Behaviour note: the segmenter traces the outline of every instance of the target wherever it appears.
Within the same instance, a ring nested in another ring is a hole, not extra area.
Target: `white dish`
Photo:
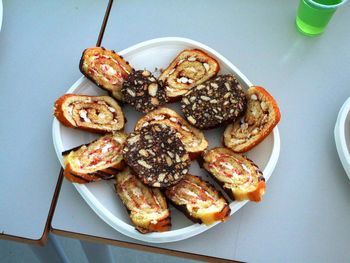
[[[350,180],[350,156],[349,152],[350,146],[350,112],[349,114],[350,108],[350,98],[348,98],[343,105],[340,110],[337,119],[334,131],[335,141],[338,154],[342,164]]]
[[[3,14],[3,5],[2,0],[0,0],[0,33],[1,31],[2,26]]]
[[[172,242],[188,238],[203,232],[216,225],[217,223],[207,226],[193,223],[182,214],[172,207],[170,207],[172,216],[172,230],[167,232],[157,233],[142,234],[135,230],[130,221],[126,211],[122,204],[118,199],[114,190],[113,182],[109,181],[104,181],[88,184],[74,184],[77,190],[99,217],[112,227],[121,233],[136,239],[147,242],[157,243]],[[230,62],[224,57],[212,49],[198,42],[188,39],[171,37],[155,39],[143,42],[126,49],[118,53],[124,57],[136,69],[142,69],[146,68],[152,71],[154,68],[165,68],[180,51],[187,48],[198,48],[206,52],[217,59],[221,67],[220,73],[231,73],[235,75],[244,87],[247,88],[253,84]],[[268,180],[272,173],[278,160],[280,149],[280,138],[277,126],[270,135],[260,144],[247,154],[253,161],[259,165],[264,174],[265,179]],[[97,137],[97,135],[73,129],[66,128],[55,119],[53,123],[53,139],[56,152],[63,167],[62,152],[82,144],[90,142]],[[92,95],[107,94],[83,76],[66,93],[74,93]],[[204,132],[209,142],[210,148],[220,145],[224,128],[220,128]],[[130,132],[133,128],[135,123],[142,115],[126,105],[124,111],[127,119],[126,132]],[[213,182],[202,169],[200,169],[196,161],[191,166],[190,173],[204,177],[209,181]],[[230,205],[232,215],[249,201],[231,202]],[[179,107],[173,104],[168,104],[167,106],[174,108],[179,112]]]

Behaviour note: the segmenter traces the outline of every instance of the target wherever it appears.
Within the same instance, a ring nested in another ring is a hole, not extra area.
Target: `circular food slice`
[[[230,208],[227,202],[220,192],[216,190],[214,186],[194,175],[186,174],[182,180],[177,184],[166,189],[165,194],[172,204],[186,215],[190,220],[208,225],[218,221],[224,221],[230,216]]]
[[[101,179],[106,180],[114,178],[116,172],[124,167],[124,164],[122,156],[122,151],[123,145],[127,137],[126,133],[120,132],[106,135],[88,144],[77,147],[71,150],[65,151],[63,155],[65,167],[64,171],[64,175],[69,181],[79,183],[86,183],[101,180]]]
[[[170,211],[168,210],[167,203],[165,198],[159,189],[149,187],[142,183],[132,171],[128,167],[116,176],[116,181],[115,188],[117,193],[127,210],[130,218],[138,231],[142,233],[157,232],[169,231],[171,226],[170,215]]]
[[[121,88],[124,81],[127,77],[133,70],[129,63],[116,53],[112,50],[108,50],[102,47],[94,47],[85,49],[82,55],[80,62],[79,68],[82,73],[83,74],[101,88],[106,90],[111,93],[112,96],[118,100],[122,100]]]
[[[262,173],[256,164],[255,164],[249,159],[226,148],[214,148],[206,153],[204,156],[204,161],[203,166],[222,187],[229,196],[234,200],[238,201],[245,200],[249,200],[257,202],[261,201],[262,196],[265,192],[265,186],[266,188],[265,180]]]
[[[280,112],[277,104],[273,97],[262,87],[253,86],[248,89],[247,94],[248,102],[247,109],[244,116],[240,120],[236,120],[233,124],[228,125],[224,133],[224,145],[236,152],[242,153],[248,151],[265,139],[269,135],[280,120]]]
[[[144,116],[136,123],[135,128],[136,131],[148,125],[156,123],[164,124],[173,128],[178,132],[180,138],[189,154],[191,159],[193,159],[200,155],[208,146],[208,142],[202,132],[192,126],[178,114],[178,113],[171,109],[162,107],[149,113]]]
[[[220,68],[218,62],[203,51],[196,49],[191,50],[183,50],[171,63],[162,73],[159,78],[165,88],[166,93],[169,99],[173,101],[180,99],[183,94],[184,94],[193,87],[202,83],[216,75]]]
[[[188,121],[193,125],[201,129],[207,129],[216,127],[223,123],[235,120],[238,116],[242,114],[246,106],[246,99],[244,91],[236,79],[233,75],[220,75],[215,78],[193,88],[183,96],[181,103],[182,110]]]
[[[65,94],[56,100],[54,107],[54,114],[58,121],[59,121],[64,125],[68,127],[76,128],[96,133],[106,133],[121,130],[124,126],[125,121],[122,110],[116,101],[112,98],[108,96],[92,96],[72,94]]]
[[[133,106],[136,110],[141,112],[146,113],[155,109],[162,105],[164,105],[167,101],[166,95],[164,89],[159,84],[156,78],[149,71],[145,70],[139,70],[131,73],[123,84],[121,91],[124,97],[124,101]]]
[[[183,144],[179,138],[177,132],[172,128],[163,124],[152,124],[142,128],[138,131],[131,133],[127,139],[123,152],[124,159],[127,163],[136,173],[143,182],[148,185],[154,187],[167,187],[178,182],[188,171],[190,164],[189,156]]]

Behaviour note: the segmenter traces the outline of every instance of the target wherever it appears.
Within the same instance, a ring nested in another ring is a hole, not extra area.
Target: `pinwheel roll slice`
[[[124,81],[127,77],[133,70],[129,63],[116,53],[112,50],[108,50],[102,47],[94,47],[85,49],[82,55],[79,68],[83,75],[84,75],[93,82],[100,87],[110,92],[113,97],[119,100],[123,99],[121,92],[121,88]]]
[[[220,68],[219,63],[215,59],[211,57],[203,51],[196,49],[191,50],[183,50],[171,63],[162,73],[158,79],[162,82],[165,88],[166,93],[170,100],[175,100],[180,99],[180,97],[193,87],[198,85],[202,83],[216,75]]]
[[[102,134],[119,130],[123,128],[125,123],[124,115],[121,108],[115,100],[108,96],[93,96],[70,94],[65,94],[56,101],[54,107],[54,115],[65,126]]]
[[[142,233],[155,232],[161,232],[170,230],[171,224],[170,212],[168,209],[166,199],[159,189],[149,187],[143,184],[133,172],[128,167],[116,176],[116,181],[115,188],[118,195],[122,201],[128,212],[131,220],[137,230]]]
[[[280,120],[280,112],[277,104],[273,97],[262,87],[253,86],[248,89],[247,93],[248,103],[246,113],[240,120],[236,120],[233,124],[228,125],[224,133],[224,144],[233,151],[242,153],[248,151],[265,139],[269,135]]]
[[[135,130],[139,130],[144,127],[150,124],[159,123],[164,124],[173,128],[178,132],[179,136],[191,158],[192,159],[196,158],[199,155],[208,147],[208,142],[202,132],[192,126],[178,114],[178,113],[171,109],[163,107],[153,111],[149,113],[144,116],[136,123]]]
[[[122,151],[123,145],[127,137],[126,133],[120,132],[114,132],[116,133],[106,135],[94,141],[89,144],[80,146],[63,153],[64,163],[65,164],[64,175],[69,181],[77,183],[85,183],[102,180],[106,180],[114,178],[117,171],[122,169],[125,166],[122,155]]]
[[[224,221],[230,216],[230,208],[225,198],[209,183],[194,175],[186,174],[182,180],[177,184],[166,189],[165,194],[172,204],[186,215],[190,219],[195,222],[202,223],[208,225],[218,221]]]
[[[128,165],[132,168],[143,182],[148,185],[154,187],[167,187],[176,183],[181,180],[183,176],[187,173],[190,165],[190,159],[188,154],[176,131],[171,127],[161,124],[156,123],[143,127],[138,131],[131,133],[127,139],[123,152],[124,159]]]
[[[265,180],[262,173],[256,164],[255,164],[249,159],[226,148],[214,148],[206,153],[204,156],[204,161],[203,166],[222,187],[229,196],[234,200],[238,201],[245,200],[249,200],[257,202],[261,201],[262,196],[265,192]]]
[[[246,98],[245,93],[238,81],[233,75],[221,75],[193,88],[183,96],[181,103],[182,110],[188,121],[193,125],[201,129],[207,129],[216,127],[221,124],[225,123],[229,121],[234,121],[237,117],[243,113],[246,107]]]
[[[162,86],[158,82],[156,78],[152,75],[150,71],[144,70],[139,70],[131,73],[124,83],[121,90],[123,95],[124,101],[133,106],[138,111],[146,113],[159,107],[167,102],[167,98],[164,90]]]

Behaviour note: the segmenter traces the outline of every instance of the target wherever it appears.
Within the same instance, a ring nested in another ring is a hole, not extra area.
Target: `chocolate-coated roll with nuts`
[[[123,150],[123,156],[128,165],[132,168],[143,182],[148,185],[154,187],[167,187],[178,182],[188,171],[190,164],[190,160],[189,155],[185,149],[184,145],[179,138],[177,132],[172,128],[163,124],[154,124],[143,127],[138,131],[131,133],[127,139],[126,144]]]
[[[156,78],[152,75],[150,71],[146,70],[139,70],[131,73],[123,84],[121,91],[123,95],[124,101],[133,106],[136,110],[141,112],[146,113],[153,110],[167,102],[167,98],[164,89],[159,84]]]
[[[216,127],[221,124],[230,121],[234,121],[238,116],[242,114],[246,107],[246,96],[241,86],[233,75],[220,75],[215,78],[193,88],[183,96],[181,103],[182,110],[188,121],[193,125],[201,129],[207,129]]]
[[[178,132],[180,138],[189,154],[191,159],[198,157],[208,146],[208,142],[203,132],[193,127],[176,112],[174,110],[167,108],[163,107],[148,113],[139,119],[135,126],[135,130],[138,130],[145,126],[149,125],[153,123],[160,123],[169,126]]]

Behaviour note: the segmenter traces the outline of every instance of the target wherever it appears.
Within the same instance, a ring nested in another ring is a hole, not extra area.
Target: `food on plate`
[[[115,131],[120,130],[124,127],[125,120],[124,119],[124,115],[121,108],[115,100],[108,96],[94,96],[71,94],[66,94],[57,99],[54,105],[54,114],[58,121],[60,121],[65,126],[102,134]]]
[[[170,212],[168,209],[166,199],[159,189],[155,188],[151,188],[142,183],[131,169],[127,168],[116,176],[116,181],[115,188],[118,195],[122,201],[128,212],[131,220],[137,230],[142,233],[155,232],[161,232],[170,230],[171,224]]]
[[[162,86],[160,86],[156,78],[152,75],[150,71],[146,70],[139,70],[131,73],[130,74],[123,84],[121,91],[123,95],[124,101],[133,106],[136,110],[141,112],[146,113],[155,109],[163,105],[167,102],[167,98],[164,90]]]
[[[121,88],[124,81],[133,70],[127,61],[126,61],[114,51],[106,49],[102,47],[94,47],[85,49],[83,53],[81,58],[79,67],[82,74],[92,81],[101,88],[107,90],[115,98],[119,100],[123,99],[121,91]]]
[[[169,99],[173,101],[180,99],[183,94],[184,94],[193,87],[202,83],[216,75],[220,68],[219,63],[213,58],[204,52],[200,50],[196,49],[190,50],[183,50],[160,75],[159,79],[163,84],[165,88],[166,93]]]
[[[276,126],[280,119],[280,112],[277,104],[273,97],[262,87],[253,86],[248,89],[247,94],[247,109],[243,117],[228,126],[224,133],[224,144],[235,152],[243,153],[248,151],[258,144],[271,133],[274,127]]]
[[[204,161],[203,166],[223,188],[228,195],[234,200],[238,201],[245,200],[249,200],[257,202],[261,201],[262,196],[265,192],[265,180],[262,173],[256,164],[255,164],[249,159],[226,148],[215,148],[207,152],[204,156]]]
[[[180,139],[177,132],[172,128],[163,124],[158,124],[157,123],[143,127],[139,130],[132,133],[128,136],[123,152],[124,159],[128,165],[132,168],[143,182],[148,185],[154,187],[167,187],[178,182],[188,171],[190,164],[190,159],[184,145]]]
[[[83,145],[67,151],[63,152],[64,166],[65,164],[64,174],[65,178],[74,183],[87,183],[102,180],[100,179],[106,180],[114,178],[117,171],[122,169],[125,165],[122,156],[122,151],[123,145],[127,137],[126,133],[120,132],[114,132],[116,133],[106,135],[86,145]]]
[[[181,104],[182,110],[188,121],[197,128],[204,129],[213,128],[229,121],[234,121],[237,117],[243,113],[246,107],[246,96],[241,86],[233,75],[220,75],[215,78],[193,88],[185,94],[182,98]]]
[[[190,219],[195,222],[202,223],[208,225],[218,221],[224,221],[230,216],[230,208],[225,198],[210,184],[197,176],[186,174],[180,182],[166,189],[165,194],[172,204],[186,215]]]
[[[137,122],[135,126],[135,130],[140,130],[141,128],[154,123],[164,124],[173,128],[177,131],[179,136],[191,158],[192,159],[196,158],[199,155],[208,147],[208,142],[205,137],[202,131],[199,130],[190,125],[187,121],[182,118],[178,113],[171,109],[163,107],[148,113],[144,116]]]

